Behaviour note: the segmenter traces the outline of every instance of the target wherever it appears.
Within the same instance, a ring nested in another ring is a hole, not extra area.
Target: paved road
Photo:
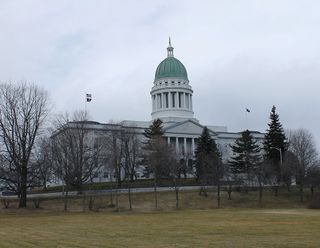
[[[82,192],[86,194],[91,194],[106,195],[111,193],[111,192],[115,193],[118,192],[118,194],[124,194],[128,193],[128,188],[123,188],[125,189],[112,189],[86,191]],[[58,198],[64,196],[64,192],[52,192],[50,193],[40,193],[28,194],[28,198]],[[150,188],[132,188],[131,191],[132,193],[153,192],[155,188],[151,187],[148,187]],[[201,186],[182,186],[178,188],[181,191],[196,190],[200,189]],[[174,191],[174,187],[157,187],[157,191],[160,192],[170,191]],[[77,191],[72,191],[68,192],[69,196],[75,196],[79,195]],[[18,197],[16,196],[0,196],[0,198],[4,198],[13,199]]]

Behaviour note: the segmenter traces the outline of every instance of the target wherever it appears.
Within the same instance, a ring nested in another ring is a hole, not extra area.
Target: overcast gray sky
[[[54,104],[56,112],[70,112],[84,108],[84,96],[86,92],[93,94],[93,101],[87,105],[93,119],[102,122],[125,120],[150,120],[151,107],[150,90],[152,86],[157,65],[165,58],[169,35],[171,36],[175,56],[186,66],[190,82],[194,91],[194,111],[201,124],[218,125],[227,125],[230,131],[240,131],[247,128],[265,132],[272,105],[276,105],[281,121],[285,129],[307,128],[314,134],[319,148],[320,142],[319,94],[320,64],[320,1],[269,0],[261,1],[212,1],[120,1],[80,1],[42,1],[31,1],[0,0],[0,81],[13,81],[24,80],[37,83],[47,89]],[[245,107],[251,110],[246,119]]]

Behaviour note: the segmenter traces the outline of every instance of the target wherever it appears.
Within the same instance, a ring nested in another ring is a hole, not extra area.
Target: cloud
[[[175,55],[187,68],[191,85],[194,90],[194,113],[201,123],[215,125],[227,125],[231,131],[239,131],[247,127],[261,131],[266,129],[270,110],[273,104],[277,106],[281,120],[286,128],[307,128],[315,135],[319,146],[320,137],[318,133],[319,119],[315,114],[320,103],[318,95],[320,74],[319,63],[320,52],[318,46],[320,39],[318,30],[320,3],[313,1],[226,1],[117,1],[17,1],[13,0],[0,2],[0,27],[2,31],[0,43],[0,77],[2,81],[23,79],[38,83],[48,90],[54,102],[56,111],[73,111],[84,107],[84,95],[87,91],[93,94],[93,100],[88,106],[93,118],[99,121],[130,119],[149,120],[151,111],[150,90],[153,84],[155,70],[160,61],[165,58],[168,36],[171,35]],[[246,116],[245,107],[251,108],[252,112]]]

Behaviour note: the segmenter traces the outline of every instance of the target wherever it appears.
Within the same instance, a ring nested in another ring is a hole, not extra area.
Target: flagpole
[[[247,108],[245,110],[245,121],[246,129],[244,130],[249,130],[250,132],[249,128],[248,119],[248,113],[252,112]]]
[[[87,115],[87,94],[85,94],[85,115]]]
[[[248,126],[248,112],[246,110],[246,125],[247,129],[249,129]]]
[[[85,113],[87,116],[87,103],[90,102],[91,102],[92,98],[91,92],[90,94],[88,93],[86,93],[85,96]]]

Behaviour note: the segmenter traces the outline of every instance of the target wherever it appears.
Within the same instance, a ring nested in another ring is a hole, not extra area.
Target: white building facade
[[[102,135],[112,132],[115,129],[130,129],[138,135],[142,141],[145,138],[143,134],[145,129],[151,125],[152,121],[159,118],[163,121],[163,129],[165,138],[170,145],[174,146],[178,154],[183,158],[189,161],[193,160],[196,147],[197,141],[203,130],[204,126],[194,117],[193,106],[193,91],[188,76],[186,68],[178,59],[174,57],[173,48],[169,39],[169,45],[167,49],[167,56],[158,66],[155,73],[155,76],[151,90],[151,105],[152,109],[150,121],[123,121],[118,124],[109,124],[94,122],[88,122],[87,129],[91,131],[92,136],[97,138]],[[228,132],[227,127],[223,126],[206,125],[208,128],[212,137],[216,142],[222,155],[222,160],[227,161],[232,155],[230,145],[234,144],[235,140],[241,136],[241,132]],[[264,138],[264,134],[259,132],[252,132],[251,134],[258,143],[262,144]],[[96,182],[106,181],[110,181],[110,175],[106,177],[106,173],[102,171],[95,179]],[[140,168],[137,178],[143,177],[143,168]]]

